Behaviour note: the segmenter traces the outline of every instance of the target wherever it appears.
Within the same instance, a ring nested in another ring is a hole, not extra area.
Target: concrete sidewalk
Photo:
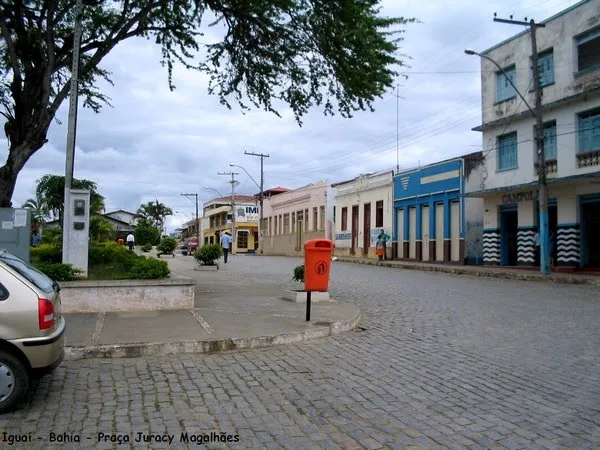
[[[581,274],[576,272],[572,273],[563,273],[553,272],[548,276],[544,276],[539,273],[539,269],[530,270],[524,269],[487,266],[472,266],[453,264],[430,263],[395,260],[385,260],[381,261],[373,259],[361,258],[337,257],[337,261],[396,268],[402,269],[413,270],[429,271],[461,275],[468,275],[486,277],[521,280],[528,281],[546,281],[558,283],[573,284],[583,284],[600,286],[600,275],[595,275]]]
[[[262,347],[296,342],[332,335],[355,328],[360,320],[360,313],[357,307],[335,301],[312,303],[310,323],[305,321],[306,305],[281,299],[282,290],[269,284],[237,279],[234,271],[228,271],[228,265],[221,265],[219,270],[204,267],[196,271],[194,258],[179,255],[174,258],[165,257],[174,275],[190,277],[196,280],[195,307],[191,310],[105,313],[77,313],[65,314],[68,324],[66,335],[67,346],[66,359],[133,357],[189,352],[200,353],[227,350]]]

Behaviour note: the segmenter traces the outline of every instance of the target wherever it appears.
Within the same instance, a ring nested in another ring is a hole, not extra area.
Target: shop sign
[[[350,233],[336,233],[335,238],[337,240],[349,240],[352,238],[352,234]]]
[[[506,205],[508,204],[512,204],[529,201],[533,201],[538,200],[539,195],[539,191],[535,190],[527,191],[506,194],[502,196],[502,203]]]

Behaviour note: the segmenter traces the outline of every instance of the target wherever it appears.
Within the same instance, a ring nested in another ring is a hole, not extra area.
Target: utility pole
[[[264,194],[264,158],[268,158],[270,154],[259,154],[245,151],[244,154],[248,155],[260,157],[261,163],[261,168],[260,191],[260,204],[259,235],[259,254],[263,254],[263,248],[264,226],[263,222],[264,218],[263,212]]]
[[[235,188],[237,181],[234,176],[240,173],[232,172],[219,172],[218,175],[227,175],[227,176],[231,175],[231,181],[229,182],[231,185],[231,201],[232,223],[232,245],[231,254],[234,255],[236,254],[236,241],[235,218]]]
[[[198,193],[182,193],[181,196],[184,196],[191,199],[190,197],[194,197],[195,198],[196,228],[196,240],[197,242],[196,249],[197,251],[200,247],[199,232],[200,228],[199,221],[198,196]]]
[[[539,224],[540,246],[540,273],[543,275],[550,275],[549,234],[548,209],[548,195],[546,175],[546,165],[544,143],[544,133],[542,113],[542,92],[539,78],[538,57],[536,35],[537,28],[545,27],[545,24],[536,23],[533,19],[521,21],[512,20],[512,15],[510,19],[502,19],[494,17],[494,21],[516,25],[529,26],[531,38],[533,73],[535,93],[535,114],[536,124],[535,128],[536,134],[535,138],[538,156],[539,201]]]

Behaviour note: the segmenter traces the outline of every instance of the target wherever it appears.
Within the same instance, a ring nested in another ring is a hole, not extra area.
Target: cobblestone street
[[[182,432],[190,439],[213,432],[239,436],[239,442],[205,444],[215,448],[399,448],[600,448],[600,289],[596,287],[478,278],[333,262],[330,294],[334,299],[359,305],[363,314],[360,330],[291,346],[204,355],[184,355],[155,358],[67,361],[52,375],[43,379],[21,410],[0,417],[0,448],[10,444],[2,436],[32,437],[27,446],[63,448],[63,442],[50,442],[51,432],[70,443],[70,447],[125,448],[195,448],[197,442],[181,442]],[[234,256],[221,268],[237,280],[253,280],[290,287],[293,267],[301,263],[299,258]],[[173,435],[173,442],[135,442],[138,434]]]

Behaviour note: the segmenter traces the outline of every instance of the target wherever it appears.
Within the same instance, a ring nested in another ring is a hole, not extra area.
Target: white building
[[[393,233],[393,200],[392,183],[393,171],[390,170],[373,174],[364,174],[354,179],[331,185],[335,190],[335,207],[334,212],[335,245],[334,254],[338,256],[348,256],[377,258],[375,245],[379,231],[383,228],[391,237]],[[388,259],[392,257],[391,240],[385,252]]]
[[[543,22],[545,26],[537,29],[537,44],[541,84],[543,91],[542,103],[549,198],[549,221],[556,264],[563,266],[600,266],[600,181],[600,1],[584,0]],[[527,30],[481,53],[503,68],[505,75],[490,61],[481,58],[482,110],[482,124],[474,130],[483,132],[483,153],[485,157],[485,170],[478,190],[470,195],[484,198],[484,263],[510,266],[535,264],[534,238],[539,218],[537,160],[534,138],[535,119],[525,103],[506,79],[510,78],[531,107],[535,107],[531,62],[531,38]]]

